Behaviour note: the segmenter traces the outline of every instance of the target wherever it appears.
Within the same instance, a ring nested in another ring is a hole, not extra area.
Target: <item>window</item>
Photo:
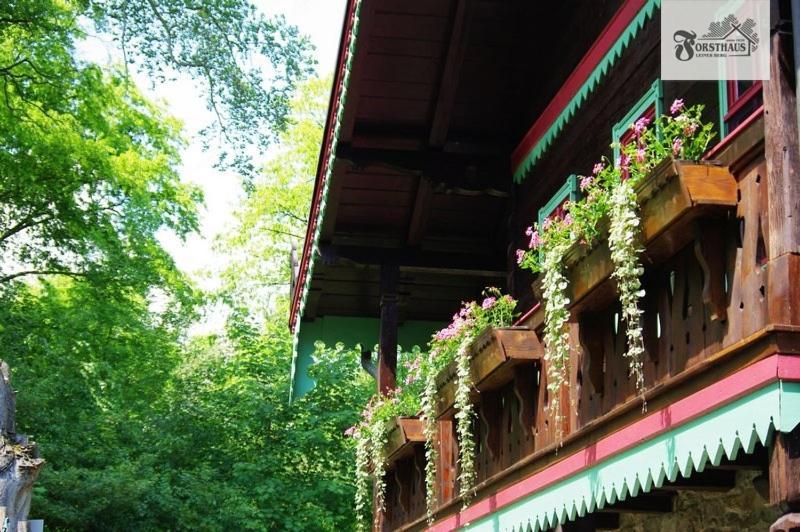
[[[648,90],[624,117],[620,121],[616,123],[612,129],[612,139],[615,144],[626,145],[633,137],[633,133],[630,128],[632,124],[642,117],[646,117],[650,119],[651,123],[663,113],[663,96],[662,83],[660,79],[656,79]],[[619,146],[614,146],[614,161],[618,160],[620,153]]]
[[[763,104],[762,81],[740,80],[720,80],[719,84],[720,106],[720,130],[723,138],[741,124]]]
[[[550,217],[563,218],[564,214],[564,204],[568,201],[573,202],[579,200],[579,182],[577,174],[572,174],[567,179],[563,186],[559,189],[546,205],[539,209],[538,214],[538,223],[540,228],[545,218]]]

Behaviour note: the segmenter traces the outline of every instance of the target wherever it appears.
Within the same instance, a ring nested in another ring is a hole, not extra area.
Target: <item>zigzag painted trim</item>
[[[315,258],[318,252],[318,245],[327,204],[331,177],[344,113],[344,108],[349,88],[349,84],[359,30],[362,0],[356,0],[353,18],[353,24],[349,38],[341,83],[341,89],[339,97],[335,104],[337,108],[334,123],[332,127],[333,134],[330,140],[331,147],[328,151],[328,158],[319,162],[324,165],[322,192],[317,212],[316,220],[313,220],[314,229],[306,273],[302,281],[302,291],[296,314],[293,341],[293,351],[291,375],[293,391],[295,375],[297,369],[298,345],[302,319],[306,306],[315,265]],[[294,395],[292,390],[289,395]]]
[[[514,171],[514,181],[519,184],[552,144],[556,138],[575,115],[610,69],[615,64],[644,25],[646,21],[652,17],[661,0],[648,0],[647,2],[595,68],[588,78],[544,134]]]
[[[800,383],[778,381],[677,428],[650,439],[631,449],[546,488],[477,521],[464,526],[464,530],[479,532],[500,531],[540,532],[596,511],[614,503],[660,487],[666,482],[675,480],[678,476],[689,477],[695,472],[702,472],[708,464],[715,466],[724,458],[735,459],[739,452],[752,453],[757,443],[768,444],[776,431],[789,432],[800,423]]]

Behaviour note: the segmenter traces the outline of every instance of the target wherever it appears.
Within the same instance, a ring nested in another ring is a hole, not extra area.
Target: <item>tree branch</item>
[[[8,282],[19,277],[35,275],[39,276],[52,275],[58,275],[72,277],[82,277],[84,278],[88,276],[86,273],[60,270],[26,270],[0,277],[0,284]]]

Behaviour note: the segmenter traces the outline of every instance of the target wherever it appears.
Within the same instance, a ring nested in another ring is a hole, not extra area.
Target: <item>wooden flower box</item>
[[[712,162],[699,162],[670,159],[663,160],[636,188],[640,208],[643,249],[642,263],[646,267],[660,264],[691,242],[697,240],[699,260],[706,270],[715,270],[714,258],[722,255],[713,247],[723,240],[714,222],[737,204],[737,183],[728,168]],[[607,238],[602,238],[593,247],[574,243],[564,258],[569,282],[568,294],[573,312],[600,309],[616,297],[616,288],[610,278],[613,268]],[[709,286],[707,303],[717,305],[711,316],[724,312],[717,302],[710,301],[721,291],[721,287]],[[538,299],[542,300],[540,275],[534,283],[533,289]],[[706,271],[709,283],[714,283],[717,276],[712,271]],[[601,229],[601,233],[607,233],[608,221]],[[708,226],[701,224],[702,219]]]
[[[514,368],[520,364],[538,361],[543,357],[543,347],[534,331],[526,327],[509,327],[505,328],[489,328],[477,337],[470,347],[470,368],[473,388],[481,392],[493,390],[503,386],[512,380],[514,375]],[[454,405],[457,377],[456,363],[454,362],[442,371],[437,379],[437,418],[450,413]]]
[[[417,417],[400,417],[395,420],[395,425],[390,430],[385,450],[387,459],[389,465],[413,453],[413,447],[417,444],[422,444],[425,442],[423,421]]]

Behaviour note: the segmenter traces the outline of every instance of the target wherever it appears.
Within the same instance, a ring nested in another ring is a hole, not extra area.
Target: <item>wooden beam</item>
[[[414,247],[419,246],[423,239],[425,232],[429,215],[433,193],[433,190],[429,181],[423,177],[420,176],[414,204],[410,220],[407,241],[407,245]]]
[[[789,433],[776,432],[770,455],[769,471],[770,491],[769,496],[770,504],[782,510],[800,511],[800,425]]]
[[[673,482],[667,483],[660,488],[665,491],[709,491],[726,492],[735,487],[736,481],[736,470],[708,469],[701,473],[695,473],[687,478],[679,477]]]
[[[767,471],[768,467],[769,459],[767,448],[759,444],[753,452],[749,454],[742,452],[738,453],[736,460],[730,460],[724,457],[719,465],[714,469],[735,470]]]
[[[368,47],[370,31],[375,16],[374,9],[369,3],[365,3],[360,12],[357,43],[352,63],[344,115],[340,132],[340,142],[349,142],[353,135],[360,96],[361,83],[364,73],[366,60],[368,55]]]
[[[560,526],[561,532],[594,532],[598,530],[615,530],[620,528],[620,514],[612,512],[596,512],[587,515],[574,521],[566,523]]]
[[[442,71],[437,99],[434,109],[431,130],[429,138],[429,144],[434,147],[440,147],[445,143],[454,106],[462,66],[469,40],[469,31],[474,5],[474,0],[458,0],[449,41],[446,58]]]
[[[444,183],[467,190],[482,191],[488,189],[496,190],[501,196],[509,193],[511,187],[508,172],[507,162],[504,158],[491,155],[460,153],[453,153],[435,150],[406,151],[387,149],[359,148],[347,143],[340,142],[337,146],[336,157],[342,160],[348,161],[357,167],[364,168],[372,166],[389,168],[404,173],[423,176],[436,183]]]
[[[800,149],[798,145],[797,104],[794,88],[794,75],[790,59],[791,36],[779,31],[772,36],[770,54],[770,80],[763,82],[765,137],[765,149],[769,208],[766,214],[769,220],[768,243],[768,259],[776,258],[786,253],[800,253],[800,175]]]
[[[399,269],[396,264],[382,264],[381,271],[380,325],[379,342],[378,381],[378,392],[385,395],[396,388],[398,324],[398,301],[397,288],[399,276]]]
[[[631,513],[660,514],[672,512],[674,507],[674,499],[677,495],[673,492],[656,490],[648,493],[642,493],[635,497],[629,497],[623,501],[619,501],[612,505],[605,508],[614,512]]]
[[[333,265],[344,263],[353,263],[359,265],[371,265],[378,266],[389,263],[397,264],[403,271],[422,273],[459,273],[466,274],[471,271],[474,275],[495,277],[500,274],[505,275],[504,257],[491,255],[490,253],[480,254],[452,253],[448,252],[437,252],[404,248],[398,249],[351,246],[342,246],[324,243],[319,244],[319,252],[322,259],[322,264]]]
[[[337,214],[338,214],[339,200],[344,180],[344,175],[347,171],[349,166],[346,162],[337,159],[334,163],[330,178],[331,180],[321,231],[320,240],[325,241],[330,241],[335,231]]]

